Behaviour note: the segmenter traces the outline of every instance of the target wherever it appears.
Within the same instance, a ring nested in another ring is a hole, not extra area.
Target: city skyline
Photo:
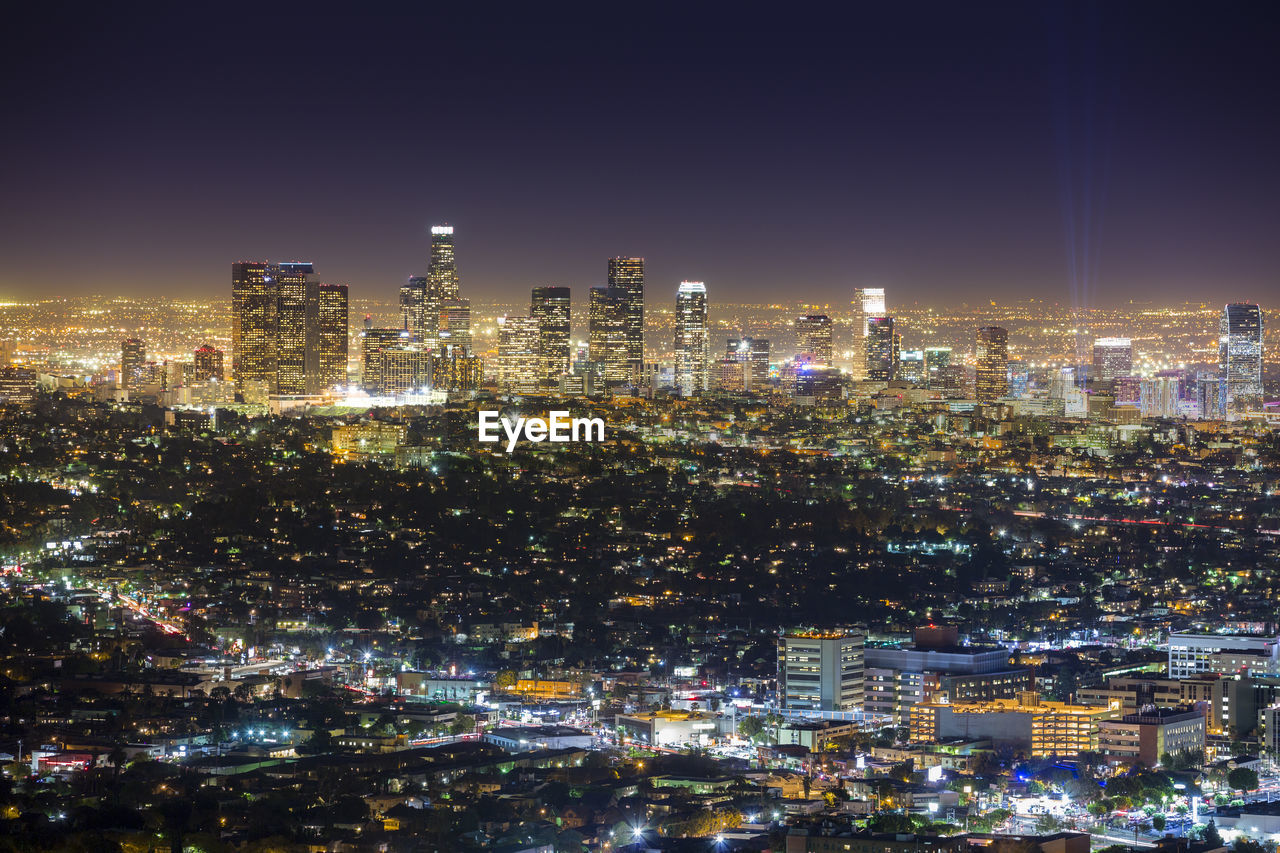
[[[136,19],[104,13],[57,20],[25,8],[27,38],[12,51],[5,89],[19,129],[2,143],[9,159],[25,166],[9,183],[1,239],[0,299],[85,292],[203,294],[218,287],[226,257],[311,258],[358,291],[388,296],[420,269],[426,223],[448,221],[467,235],[466,281],[474,298],[512,298],[533,286],[601,286],[597,257],[643,256],[650,283],[702,278],[735,301],[761,301],[781,287],[803,289],[816,301],[847,302],[852,288],[886,286],[906,300],[943,305],[1022,294],[1084,306],[1193,294],[1209,286],[1233,301],[1262,302],[1274,283],[1277,171],[1269,154],[1280,137],[1273,111],[1260,108],[1278,74],[1253,6],[1213,11],[1176,4],[1048,9],[998,3],[975,11],[929,4],[926,16],[886,9],[855,12],[858,37],[848,44],[796,24],[742,18],[689,53],[684,39],[719,32],[719,16],[691,12],[677,25],[642,16],[606,49],[590,35],[600,20],[514,15],[492,27],[457,9],[425,20],[409,14],[340,21],[322,8],[295,17],[280,9],[261,13],[259,27],[352,57],[347,63],[302,65],[239,45],[231,19],[188,20],[178,9]],[[415,50],[416,24],[448,24],[459,37]],[[289,121],[256,120],[251,136],[234,130],[251,117],[280,114]],[[460,46],[483,31],[483,51],[464,52]],[[422,113],[449,130],[422,134]],[[75,85],[91,66],[100,87]],[[71,133],[69,122],[88,123],[96,134]],[[437,85],[449,88],[447,103],[428,95]],[[707,115],[706,101],[735,107]],[[56,31],[60,50],[42,50]],[[173,41],[173,28],[198,35]]]
[[[1271,6],[1146,0],[772,6],[296,4],[25,5],[6,17],[0,265],[0,852],[105,853],[1279,853],[1280,839],[1280,287],[1280,116],[1272,106],[1280,71]]]

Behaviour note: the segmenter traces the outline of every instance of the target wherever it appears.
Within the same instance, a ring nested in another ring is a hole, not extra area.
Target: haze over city
[[[88,294],[205,296],[225,292],[227,263],[242,259],[306,260],[366,298],[386,298],[426,261],[426,226],[443,220],[458,226],[463,280],[475,298],[513,299],[537,284],[589,287],[604,282],[604,257],[645,256],[651,294],[671,293],[682,279],[704,280],[720,302],[767,301],[781,289],[814,302],[848,303],[853,287],[887,286],[901,305],[979,303],[1029,295],[1068,305],[1115,306],[1132,300],[1263,299],[1273,289],[1277,264],[1280,123],[1271,104],[1278,75],[1265,5],[988,3],[722,13],[711,8],[385,8],[354,17],[344,5],[244,7],[244,15],[210,15],[185,6],[116,9],[32,4],[19,9],[7,29],[1,85],[9,121],[0,149],[8,166],[0,218],[0,298]]]

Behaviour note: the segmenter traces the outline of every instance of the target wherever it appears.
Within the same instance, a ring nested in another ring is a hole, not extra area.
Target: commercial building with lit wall
[[[1119,709],[1078,705],[1040,699],[1037,694],[1027,693],[1016,699],[1002,699],[971,703],[925,702],[912,706],[910,714],[910,740],[914,743],[932,743],[951,738],[990,738],[995,745],[1024,751],[1034,757],[1072,757],[1097,748],[1099,723],[1119,716]]]
[[[864,637],[859,634],[849,634],[842,632],[796,631],[784,633],[779,640],[779,705],[787,709],[822,711],[861,711],[864,703]]]
[[[1174,633],[1169,636],[1168,651],[1168,677],[1175,679],[1187,678],[1207,673],[1231,673],[1243,671],[1253,671],[1270,674],[1280,674],[1280,638],[1268,635],[1203,635]]]
[[[1099,723],[1098,751],[1111,763],[1132,765],[1140,762],[1149,768],[1159,766],[1164,755],[1202,754],[1206,743],[1205,715],[1195,709],[1149,708],[1139,713],[1126,715],[1117,720],[1106,720]]]

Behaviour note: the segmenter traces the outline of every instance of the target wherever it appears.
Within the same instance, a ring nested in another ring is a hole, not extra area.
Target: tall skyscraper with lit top
[[[415,339],[432,349],[440,348],[442,338],[470,349],[471,336],[469,302],[463,308],[456,260],[453,225],[435,225],[430,228],[431,244],[428,272],[424,280],[413,276],[402,290],[402,316],[408,329]],[[465,319],[466,329],[460,326]]]
[[[459,279],[455,258],[454,235],[454,227],[447,225],[436,225],[431,227],[431,251],[427,282],[427,289],[430,298],[438,303],[448,299],[460,298]]]
[[[864,355],[865,341],[870,331],[870,321],[874,318],[887,316],[887,304],[884,288],[859,288],[854,291],[853,307],[854,311],[853,323],[854,337],[854,369],[853,374],[855,379],[867,379]]]
[[[1263,362],[1263,316],[1259,305],[1247,303],[1231,303],[1224,306],[1220,321],[1219,350],[1219,380],[1222,387],[1221,400],[1222,415],[1229,420],[1235,420],[1263,410],[1262,366]]]
[[[675,349],[676,361],[675,379],[680,396],[690,396],[702,393],[708,389],[709,348],[708,305],[706,288],[703,282],[684,281],[679,285],[676,301]]]

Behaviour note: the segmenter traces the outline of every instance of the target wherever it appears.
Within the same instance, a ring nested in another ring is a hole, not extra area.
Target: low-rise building
[[[1131,765],[1140,762],[1149,767],[1157,766],[1165,755],[1171,755],[1203,753],[1205,745],[1205,716],[1195,709],[1181,708],[1148,708],[1136,714],[1127,714],[1117,720],[1107,720],[1099,722],[1098,749],[1111,763]]]
[[[1002,699],[973,703],[925,702],[911,708],[910,739],[912,743],[933,743],[950,738],[989,738],[996,747],[1005,746],[1024,751],[1035,757],[1068,757],[1096,749],[1099,722],[1120,716],[1113,708],[1077,705],[1041,699],[1038,694],[1025,693],[1015,700]]]

